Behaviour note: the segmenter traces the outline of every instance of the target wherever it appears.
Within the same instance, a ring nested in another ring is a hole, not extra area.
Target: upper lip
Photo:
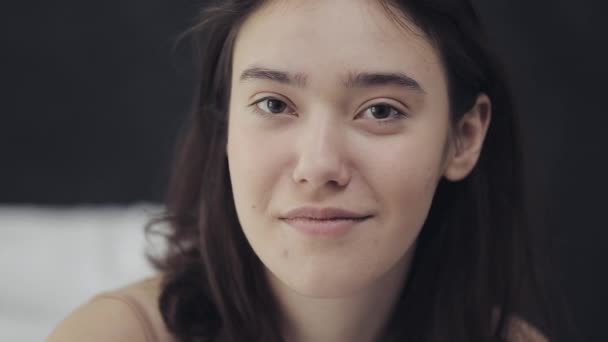
[[[320,220],[325,219],[361,219],[370,217],[371,215],[357,213],[355,212],[343,209],[331,207],[320,208],[310,207],[301,207],[289,211],[285,214],[280,217],[280,219],[316,219]]]

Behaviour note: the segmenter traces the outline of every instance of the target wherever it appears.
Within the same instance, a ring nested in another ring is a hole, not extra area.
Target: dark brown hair
[[[479,161],[469,176],[460,182],[440,181],[428,217],[420,234],[408,280],[385,332],[387,341],[505,341],[509,316],[533,317],[536,325],[553,341],[552,317],[537,266],[526,217],[522,178],[522,160],[517,117],[502,69],[491,52],[476,14],[468,0],[433,0],[389,1],[379,1],[398,23],[412,23],[424,32],[441,57],[448,81],[451,120],[454,124],[471,108],[480,92],[487,94],[492,102],[492,120]],[[199,74],[193,110],[180,141],[167,198],[165,215],[151,223],[148,229],[161,222],[169,223],[165,232],[169,247],[167,253],[152,260],[165,276],[159,306],[167,327],[180,341],[282,341],[278,327],[278,307],[264,276],[263,266],[245,238],[236,215],[226,159],[227,120],[233,45],[241,23],[265,1],[251,0],[224,0],[207,3],[198,21],[186,34],[194,43]]]

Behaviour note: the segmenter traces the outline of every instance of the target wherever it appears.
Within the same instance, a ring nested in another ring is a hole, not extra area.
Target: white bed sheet
[[[119,287],[155,273],[144,257],[146,242],[144,234],[144,225],[150,217],[159,213],[162,207],[152,204],[139,204],[126,207],[85,207],[59,208],[0,206],[0,341],[43,341],[57,324],[76,307],[101,291]],[[161,247],[157,242],[157,250]]]

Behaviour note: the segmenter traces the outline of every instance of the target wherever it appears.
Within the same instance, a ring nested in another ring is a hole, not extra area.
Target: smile
[[[346,235],[363,222],[371,218],[373,216],[367,216],[363,217],[356,217],[352,218],[346,217],[323,218],[303,217],[281,219],[291,227],[304,234],[314,236],[324,236],[337,237]]]

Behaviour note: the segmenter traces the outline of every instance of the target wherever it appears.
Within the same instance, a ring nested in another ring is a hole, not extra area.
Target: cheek
[[[400,176],[394,175],[388,183],[393,186],[387,186],[383,198],[390,213],[388,218],[398,224],[394,227],[398,230],[406,229],[417,235],[426,220],[433,198],[437,182],[436,171],[433,167],[420,165],[415,165],[402,169],[395,168],[396,171],[401,171]]]
[[[387,193],[401,193],[405,195],[411,192],[403,190],[404,186],[415,192],[428,190],[440,172],[444,144],[442,140],[428,135],[413,133],[405,137],[395,137],[392,141],[376,143],[359,144],[362,158],[358,162],[360,169],[367,170],[371,182],[378,181]]]
[[[384,187],[384,192],[388,200],[396,205],[401,206],[416,203],[424,202],[432,197],[438,178],[440,160],[426,155],[417,157],[416,155],[403,156],[400,161],[390,163],[390,173],[385,174]]]
[[[429,210],[440,175],[442,152],[442,146],[439,142],[423,139],[413,140],[392,144],[393,149],[381,153],[369,154],[373,160],[368,160],[365,178],[384,213],[387,226],[391,227],[386,234],[396,234],[404,229],[417,231],[423,225]]]
[[[254,131],[250,128],[241,127],[236,123],[229,127],[227,151],[230,176],[235,204],[239,216],[246,220],[254,213],[263,213],[280,178],[281,166],[283,158],[281,152],[276,146],[283,146],[276,141]]]

